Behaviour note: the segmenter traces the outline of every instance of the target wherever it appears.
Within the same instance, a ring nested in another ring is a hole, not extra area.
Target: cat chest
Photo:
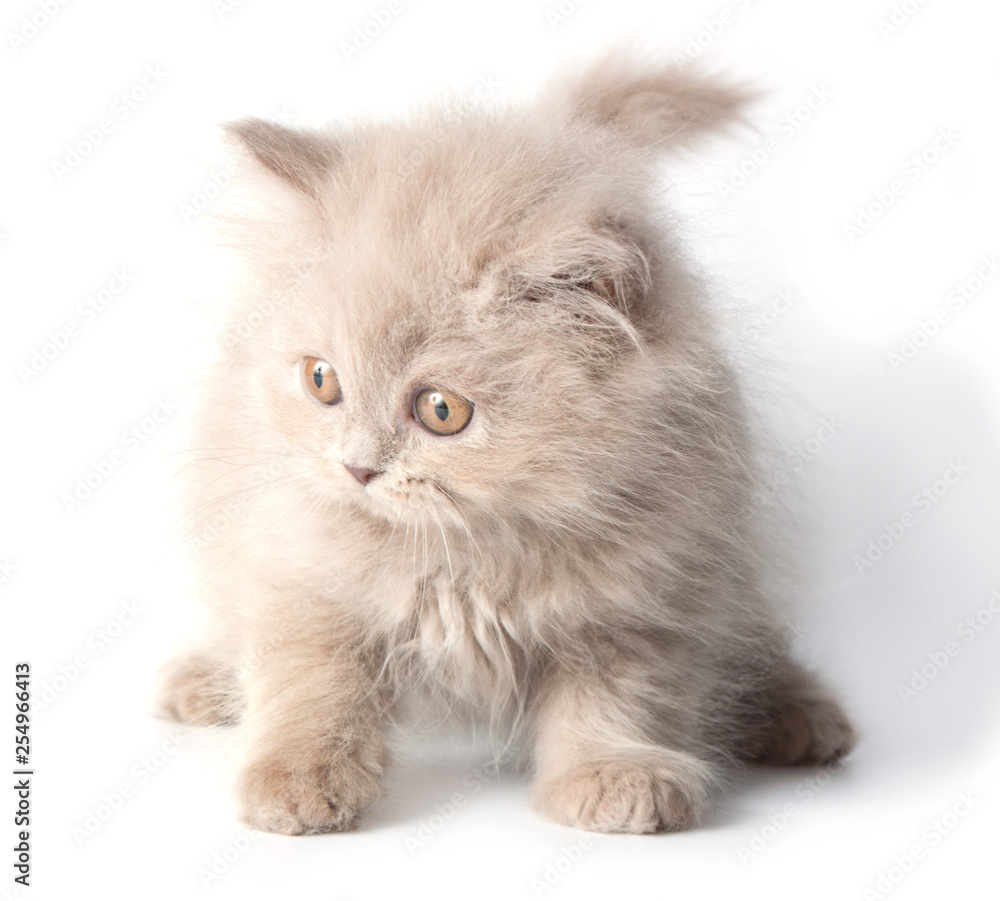
[[[428,676],[462,696],[491,696],[500,691],[511,691],[521,679],[524,655],[521,643],[516,638],[517,628],[504,606],[481,584],[453,580],[448,573],[427,580],[418,588],[411,645]]]

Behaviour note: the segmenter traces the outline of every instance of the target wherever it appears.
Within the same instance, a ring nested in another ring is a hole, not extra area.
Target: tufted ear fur
[[[665,149],[688,143],[706,133],[740,120],[744,107],[754,98],[753,92],[687,67],[642,64],[619,52],[607,57],[566,83],[571,117],[579,121],[616,132],[630,142],[640,145]]]
[[[521,294],[530,300],[541,300],[558,294],[585,291],[627,315],[634,304],[644,298],[650,280],[649,263],[637,243],[623,227],[602,222],[591,231],[567,237],[553,246],[531,249],[529,259],[523,263],[518,274],[521,281]]]
[[[319,132],[293,129],[257,118],[247,118],[223,125],[226,132],[263,167],[297,190],[313,197],[317,196],[331,169],[341,154],[335,141]]]

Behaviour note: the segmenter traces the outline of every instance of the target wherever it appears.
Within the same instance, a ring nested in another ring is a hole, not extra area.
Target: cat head
[[[228,366],[257,389],[246,394],[253,413],[307,465],[314,490],[394,520],[416,518],[445,523],[528,521],[556,528],[592,526],[638,498],[661,459],[664,366],[683,363],[701,328],[690,298],[696,289],[665,240],[650,199],[660,155],[734,119],[745,100],[742,92],[678,70],[640,67],[613,59],[557,86],[520,111],[436,109],[399,123],[368,123],[327,131],[294,130],[255,119],[227,126],[248,164],[242,174],[261,202],[243,218],[240,240],[247,250],[256,282],[240,309]]]

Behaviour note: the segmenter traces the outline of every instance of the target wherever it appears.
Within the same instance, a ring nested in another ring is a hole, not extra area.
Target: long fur
[[[741,394],[718,341],[710,307],[653,192],[664,155],[734,121],[746,93],[710,78],[615,58],[554,86],[520,110],[437,107],[400,122],[364,123],[305,133],[250,119],[230,126],[250,202],[232,204],[229,231],[245,255],[247,277],[204,389],[189,500],[213,626],[198,651],[169,670],[161,705],[166,716],[198,722],[240,722],[243,763],[238,783],[244,820],[255,827],[293,833],[349,828],[376,797],[388,758],[384,728],[403,696],[416,691],[511,730],[529,749],[539,810],[558,821],[604,831],[648,832],[696,822],[727,762],[739,758],[788,763],[826,761],[845,754],[854,742],[849,722],[815,678],[792,660],[782,616],[766,590],[771,549],[752,500],[757,478],[754,442]],[[474,402],[473,420],[458,436],[434,437],[413,423],[407,403],[420,386],[448,387]],[[331,362],[343,387],[344,402],[324,408],[303,391],[298,366],[309,355]],[[358,484],[344,463],[376,471],[368,485]],[[219,529],[206,526],[224,507],[231,512]]]

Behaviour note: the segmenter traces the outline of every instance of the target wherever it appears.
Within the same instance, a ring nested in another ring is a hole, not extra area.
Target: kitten
[[[745,411],[706,301],[652,197],[662,157],[739,117],[745,94],[708,78],[616,58],[554,86],[531,106],[505,111],[437,109],[398,123],[363,123],[327,131],[293,130],[251,118],[227,127],[247,161],[241,178],[259,200],[233,219],[250,271],[216,364],[205,383],[192,497],[212,627],[200,650],[171,665],[160,702],[165,716],[197,724],[240,722],[242,820],[257,829],[293,834],[349,829],[376,799],[389,760],[385,727],[404,692],[416,687],[515,730],[529,751],[535,808],[557,822],[597,831],[639,833],[681,829],[699,820],[725,767],[736,759],[812,765],[840,759],[855,743],[850,722],[817,678],[790,657],[788,630],[766,590],[772,552],[754,514],[755,450]]]

